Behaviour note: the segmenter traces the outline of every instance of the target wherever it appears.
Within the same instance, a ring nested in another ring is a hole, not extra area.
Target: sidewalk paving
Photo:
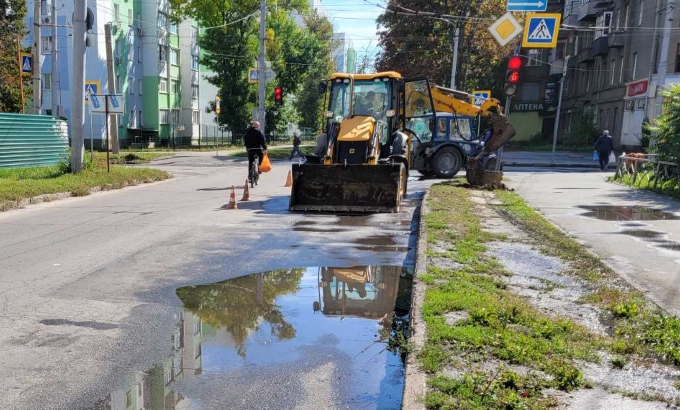
[[[550,152],[511,151],[505,151],[502,156],[502,160],[504,167],[558,167],[599,168],[598,162],[592,160],[592,152],[567,152],[559,151],[554,154]],[[615,164],[610,164],[611,168]]]

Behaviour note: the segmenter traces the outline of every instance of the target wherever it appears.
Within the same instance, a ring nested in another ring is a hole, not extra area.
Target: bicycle
[[[248,179],[251,185],[251,188],[255,188],[253,187],[258,184],[259,180],[259,155],[256,154],[254,157],[252,162],[249,167],[249,174]]]

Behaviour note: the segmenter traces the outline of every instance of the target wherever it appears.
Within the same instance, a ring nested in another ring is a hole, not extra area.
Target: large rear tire
[[[463,158],[461,152],[454,148],[450,147],[445,147],[438,151],[432,160],[432,168],[437,177],[447,179],[453,178],[460,170],[463,164]]]

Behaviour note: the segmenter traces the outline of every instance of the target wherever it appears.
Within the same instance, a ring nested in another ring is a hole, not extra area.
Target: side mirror
[[[327,83],[324,81],[323,81],[319,83],[318,88],[320,94],[325,94],[327,89]]]

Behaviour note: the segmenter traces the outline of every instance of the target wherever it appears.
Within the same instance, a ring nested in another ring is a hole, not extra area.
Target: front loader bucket
[[[493,129],[492,136],[489,141],[486,142],[485,147],[485,152],[490,153],[496,151],[516,135],[516,131],[509,121],[508,117],[501,115],[492,115],[489,122]]]
[[[293,164],[292,170],[293,182],[290,201],[290,211],[314,211],[338,213],[364,213],[397,212],[400,200],[400,182],[401,164],[393,165],[386,164],[374,165],[332,165],[310,164]]]

